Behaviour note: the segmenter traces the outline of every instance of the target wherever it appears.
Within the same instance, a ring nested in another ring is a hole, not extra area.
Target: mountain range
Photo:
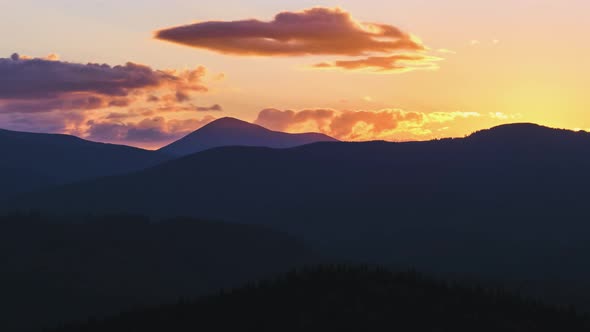
[[[529,280],[532,289],[540,279],[576,279],[576,287],[590,288],[590,268],[577,263],[590,256],[590,245],[587,240],[590,228],[583,220],[588,216],[587,205],[590,195],[586,189],[590,184],[590,133],[563,131],[530,124],[514,124],[475,133],[465,138],[403,143],[374,142],[356,143],[325,142],[287,149],[275,149],[256,147],[222,147],[172,160],[151,168],[125,175],[84,181],[38,194],[27,195],[6,202],[5,208],[46,211],[52,213],[121,213],[146,214],[157,218],[183,216],[269,226],[301,238],[316,251],[346,259],[402,266],[410,265],[428,271],[514,280]]]
[[[125,146],[92,142],[70,135],[30,133],[0,130],[0,155],[4,156],[0,161],[0,183],[4,184],[0,189],[0,198],[16,194],[40,190],[51,186],[75,182],[82,180],[127,173],[150,167],[172,158],[216,147],[234,145],[281,147],[291,147],[319,141],[336,141],[322,134],[291,134],[274,132],[259,126],[231,118],[223,118],[213,122],[178,141],[157,151],[151,151]]]
[[[3,161],[2,167],[17,173],[29,171],[21,165],[37,164],[27,179],[52,182],[61,161],[70,169],[83,164],[90,169],[109,170],[107,176],[93,177],[89,170],[84,176],[61,178],[63,185],[47,187],[42,191],[11,196],[0,201],[0,211],[17,215],[29,212],[65,216],[112,215],[147,215],[160,223],[181,216],[205,220],[221,220],[233,224],[246,224],[273,230],[302,241],[306,250],[340,261],[383,264],[390,267],[413,268],[439,275],[501,283],[525,294],[558,303],[574,303],[585,310],[590,308],[590,268],[586,263],[590,255],[588,212],[590,177],[590,133],[549,128],[527,123],[498,126],[462,138],[415,142],[320,142],[288,148],[269,148],[273,142],[258,141],[261,146],[223,146],[184,156],[173,156],[165,150],[151,151],[87,142],[74,137],[3,132],[2,151],[22,163]],[[213,144],[216,131],[238,133],[261,128],[224,118],[199,130],[192,136]],[[107,150],[111,166],[103,168],[88,162]],[[118,160],[134,160],[133,166],[122,170]],[[210,239],[223,245],[228,239],[216,233]],[[23,182],[16,181],[14,191]]]

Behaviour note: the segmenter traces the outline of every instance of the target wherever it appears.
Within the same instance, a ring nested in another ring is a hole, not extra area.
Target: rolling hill
[[[330,141],[338,141],[324,134],[314,133],[294,134],[272,131],[258,125],[253,124],[233,118],[226,117],[212,122],[183,138],[167,146],[163,147],[160,151],[171,155],[183,156],[218,147],[227,146],[249,146],[279,148],[288,148],[317,142]]]
[[[81,180],[130,172],[153,166],[170,158],[164,154],[130,147],[92,142],[68,135],[27,133],[4,130],[0,130],[0,179],[4,185],[0,187],[0,198],[19,193],[42,189],[51,185],[68,183]]]

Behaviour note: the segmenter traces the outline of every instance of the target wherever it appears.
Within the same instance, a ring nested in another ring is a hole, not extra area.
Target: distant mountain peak
[[[511,141],[515,142],[522,141],[531,141],[529,140],[543,141],[559,139],[561,137],[569,137],[587,135],[585,132],[576,132],[571,130],[551,128],[533,123],[515,123],[511,124],[506,124],[497,126],[489,129],[478,131],[469,136],[468,139],[474,140],[478,140]]]
[[[273,131],[256,124],[251,123],[231,117],[223,117],[208,124],[175,142],[159,150],[172,155],[183,156],[214,148],[226,146],[246,146],[280,148],[289,148],[319,142],[333,142],[338,140],[320,133],[309,133],[295,134]]]
[[[513,123],[500,125],[487,129],[490,131],[533,131],[552,130],[556,129],[534,123],[521,122],[523,123]]]
[[[222,128],[231,129],[250,128],[255,127],[262,128],[262,127],[236,118],[230,117],[225,117],[218,119],[211,122],[202,128],[208,127],[211,128]]]

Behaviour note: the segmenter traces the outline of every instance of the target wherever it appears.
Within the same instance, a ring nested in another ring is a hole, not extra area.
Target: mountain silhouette
[[[288,148],[317,142],[330,141],[338,141],[324,134],[314,133],[294,134],[272,131],[258,125],[253,124],[233,118],[227,117],[212,122],[183,138],[167,146],[163,147],[160,151],[171,155],[182,156],[191,154],[213,148],[225,146],[254,146],[276,148]]]
[[[451,286],[445,283],[432,280],[413,272],[405,273],[395,273],[376,268],[335,266],[310,269],[292,272],[277,279],[263,282],[197,300],[123,314],[106,320],[74,325],[59,329],[53,332],[201,331],[262,331],[318,332],[333,331],[393,331],[422,332],[426,331],[483,332],[520,332],[587,331],[590,326],[587,318],[574,312],[537,303],[503,291],[480,289],[456,283]]]
[[[0,130],[0,179],[4,185],[0,187],[0,197],[6,196],[17,193],[42,189],[52,184],[61,184],[86,179],[125,173],[153,166],[167,159],[164,154],[125,146],[99,143],[84,140],[74,136],[55,134],[42,134]]]
[[[469,139],[474,140],[494,142],[497,144],[505,144],[509,143],[514,144],[557,144],[561,143],[565,144],[569,144],[568,140],[580,140],[588,139],[589,135],[584,131],[574,131],[562,129],[556,129],[531,123],[516,123],[514,124],[502,125],[486,130],[479,131],[471,135]]]
[[[590,267],[585,263],[590,257],[588,213],[587,205],[590,200],[590,134],[518,124],[493,128],[464,138],[402,143],[373,142],[359,143],[319,143],[288,149],[274,149],[255,147],[226,147],[208,150],[127,175],[87,181],[3,202],[5,209],[37,209],[54,213],[100,213],[119,212],[146,214],[156,217],[187,216],[269,226],[300,238],[321,253],[355,261],[415,267],[423,271],[507,280],[532,294],[540,293],[553,300],[569,302],[573,294],[580,304],[590,309]]]

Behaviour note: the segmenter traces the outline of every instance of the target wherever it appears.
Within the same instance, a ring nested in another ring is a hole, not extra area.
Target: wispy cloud
[[[223,111],[223,107],[221,105],[217,104],[213,105],[208,107],[198,106],[196,108],[197,111],[202,112],[219,112]]]
[[[381,57],[370,57],[361,59],[349,60],[343,60],[331,62],[324,62],[315,65],[312,67],[322,69],[338,69],[364,71],[368,71],[378,73],[395,73],[406,72],[416,70],[431,70],[439,68],[435,62],[442,60],[441,58],[429,56],[421,54],[400,54],[396,55]]]

